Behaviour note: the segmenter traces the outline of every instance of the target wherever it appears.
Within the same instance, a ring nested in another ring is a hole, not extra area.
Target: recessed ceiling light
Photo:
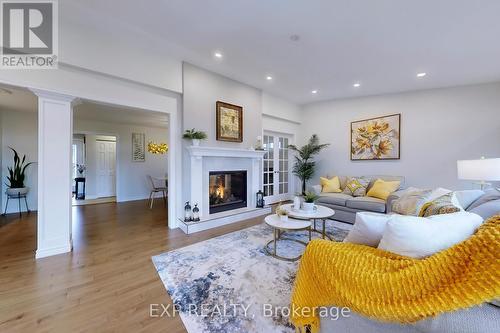
[[[422,73],[418,73],[417,76],[417,77],[422,78],[420,77],[424,77],[428,74],[424,72],[420,72]]]
[[[214,54],[215,57],[220,59],[221,58],[223,57],[222,53],[218,51],[217,50]]]
[[[271,79],[272,81],[273,77],[268,75],[266,78],[266,80],[270,81]]]
[[[358,88],[359,87],[362,85],[359,83],[354,83],[353,86],[354,87]]]
[[[311,93],[313,94],[317,94],[318,92],[318,90],[312,90]]]

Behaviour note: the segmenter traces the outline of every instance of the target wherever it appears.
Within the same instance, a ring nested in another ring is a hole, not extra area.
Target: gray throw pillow
[[[487,201],[481,204],[474,207],[475,208],[470,208],[466,211],[480,215],[485,220],[492,216],[499,214],[500,214],[500,197],[499,199]]]
[[[469,211],[486,203],[490,201],[499,200],[500,200],[500,191],[499,191],[495,189],[489,189],[485,191],[484,190],[485,194],[472,203],[467,209],[467,211]]]

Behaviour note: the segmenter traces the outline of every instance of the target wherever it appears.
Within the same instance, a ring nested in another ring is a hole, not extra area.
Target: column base
[[[72,246],[71,242],[67,244],[62,246],[46,248],[40,248],[36,250],[36,253],[35,258],[38,259],[46,257],[60,254],[67,253],[72,251]]]

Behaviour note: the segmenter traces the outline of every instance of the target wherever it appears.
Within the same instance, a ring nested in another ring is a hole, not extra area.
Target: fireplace
[[[240,208],[247,207],[247,171],[216,171],[212,172],[209,172],[209,213],[211,214],[235,209]]]

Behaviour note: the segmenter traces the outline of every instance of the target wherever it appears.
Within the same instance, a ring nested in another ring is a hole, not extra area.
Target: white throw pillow
[[[355,224],[348,234],[344,241],[345,242],[365,245],[373,247],[377,247],[383,235],[387,223],[392,215],[368,212],[358,212],[356,215]]]
[[[388,222],[378,248],[384,250],[405,256],[416,258],[423,258],[446,249],[465,240],[471,236],[482,223],[483,219],[477,214],[466,212],[458,212],[456,213],[436,215],[427,218],[411,216],[391,215],[391,219]]]

